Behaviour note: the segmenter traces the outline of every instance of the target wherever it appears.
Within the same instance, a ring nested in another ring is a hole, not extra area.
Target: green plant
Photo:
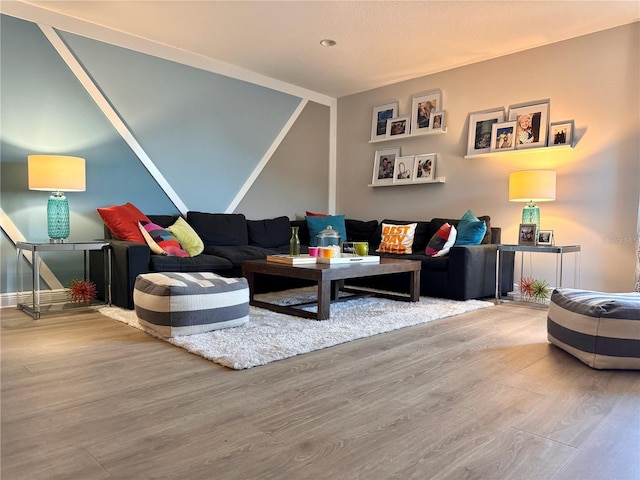
[[[546,280],[534,280],[531,284],[531,296],[537,301],[541,302],[545,300],[549,297],[549,292],[550,288]]]
[[[89,303],[96,298],[97,292],[96,286],[92,281],[84,280],[72,279],[68,286],[68,292],[67,294],[71,302],[78,303]]]

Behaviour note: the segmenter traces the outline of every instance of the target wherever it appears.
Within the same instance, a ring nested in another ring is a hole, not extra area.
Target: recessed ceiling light
[[[331,47],[336,45],[336,41],[335,41],[331,39],[324,39],[320,41],[320,44],[325,47]]]

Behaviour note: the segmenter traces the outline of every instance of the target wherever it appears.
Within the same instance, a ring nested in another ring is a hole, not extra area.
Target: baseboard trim
[[[40,298],[41,304],[50,304],[64,302],[68,300],[67,289],[57,289],[55,290],[44,290],[40,292]],[[13,307],[17,307],[18,292],[10,292],[1,294],[0,295],[0,308]],[[31,292],[26,292],[20,295],[21,303],[31,304]]]

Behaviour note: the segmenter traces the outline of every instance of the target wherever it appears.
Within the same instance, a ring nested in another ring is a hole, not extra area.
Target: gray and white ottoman
[[[135,310],[141,324],[165,337],[182,336],[242,325],[249,320],[249,290],[246,278],[227,278],[211,273],[205,272],[199,273],[165,272],[142,274],[136,278],[133,297]]]
[[[640,369],[640,293],[609,293],[563,288],[559,288],[552,293],[547,319],[548,339],[551,343],[566,351],[591,367],[598,369]]]

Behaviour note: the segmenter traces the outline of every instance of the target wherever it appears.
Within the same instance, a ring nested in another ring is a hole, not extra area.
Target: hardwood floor
[[[28,479],[346,479],[620,479],[640,479],[640,371],[595,371],[546,342],[546,311],[511,305],[499,306],[384,334],[243,371],[232,371],[94,312],[45,317],[37,322],[13,308],[1,309],[1,480]]]

